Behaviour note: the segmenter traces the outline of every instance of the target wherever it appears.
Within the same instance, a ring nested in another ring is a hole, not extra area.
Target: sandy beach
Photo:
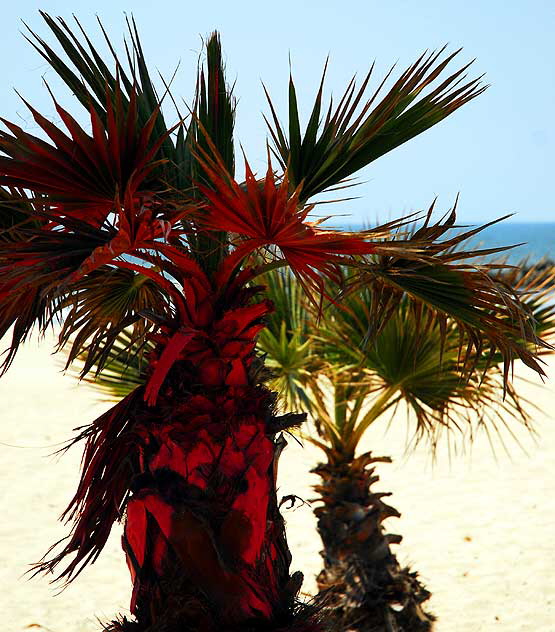
[[[548,385],[520,384],[521,392],[547,413],[534,415],[538,436],[535,442],[524,432],[517,433],[526,451],[509,441],[510,458],[498,447],[496,460],[486,436],[482,434],[466,454],[449,459],[443,450],[434,465],[424,444],[405,456],[407,427],[401,413],[386,433],[386,423],[377,424],[366,437],[363,448],[394,457],[394,464],[381,466],[379,489],[394,492],[390,502],[402,512],[402,519],[388,521],[389,531],[405,536],[397,552],[400,561],[416,568],[433,594],[429,607],[438,617],[437,632],[553,632],[555,625],[555,360],[548,367]],[[116,527],[102,556],[62,593],[43,576],[31,580],[23,574],[57,540],[67,534],[67,528],[57,520],[75,490],[79,472],[80,450],[76,447],[59,459],[48,456],[72,435],[72,428],[89,423],[109,406],[90,388],[61,373],[60,360],[50,355],[53,339],[50,335],[39,347],[36,339],[29,340],[0,384],[2,419],[0,430],[0,504],[3,514],[0,523],[0,603],[6,632],[92,632],[99,629],[97,618],[105,621],[128,609],[131,583],[119,544],[120,530]],[[319,543],[310,506],[300,505],[285,512],[294,568],[305,572],[304,590],[311,592],[320,564]],[[320,456],[312,446],[301,447],[291,440],[280,462],[280,493],[312,498],[311,486],[316,479],[307,472]],[[530,376],[517,366],[517,374]]]

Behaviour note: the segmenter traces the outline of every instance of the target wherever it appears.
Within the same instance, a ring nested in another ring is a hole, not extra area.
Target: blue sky
[[[201,49],[201,37],[218,28],[221,33],[230,81],[236,81],[237,109],[237,134],[252,164],[261,171],[264,165],[266,130],[261,114],[266,108],[260,80],[264,81],[284,119],[290,55],[302,113],[310,107],[327,53],[330,57],[327,91],[339,97],[353,73],[362,76],[374,59],[377,63],[376,80],[395,62],[403,69],[424,51],[448,43],[451,51],[462,46],[461,63],[476,58],[471,75],[486,73],[485,82],[492,86],[482,95],[427,132],[372,164],[359,174],[364,183],[355,191],[362,199],[332,207],[331,212],[350,214],[352,222],[383,220],[427,206],[437,194],[439,210],[448,209],[460,191],[459,219],[466,222],[485,221],[514,211],[514,221],[555,221],[555,204],[553,199],[555,132],[552,122],[555,115],[555,3],[548,0],[470,0],[464,3],[426,0],[351,1],[345,2],[285,0],[276,3],[211,1],[204,3],[97,0],[93,9],[76,9],[76,5],[65,0],[38,3],[26,0],[6,3],[2,10],[2,39],[0,43],[1,98],[0,115],[31,127],[28,114],[14,93],[14,86],[44,114],[52,114],[52,105],[40,79],[44,76],[56,89],[55,77],[20,34],[22,18],[38,33],[53,42],[38,13],[39,8],[69,20],[74,10],[89,32],[98,35],[94,17],[97,13],[118,46],[125,29],[124,12],[135,14],[150,67],[169,77],[180,60],[181,64],[172,92],[188,100],[192,97],[197,56]],[[71,107],[71,97],[63,95],[63,104]]]

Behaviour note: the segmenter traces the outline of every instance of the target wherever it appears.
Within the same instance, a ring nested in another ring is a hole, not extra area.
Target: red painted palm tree
[[[369,76],[358,92],[352,82],[338,106],[321,119],[321,88],[304,134],[300,130],[294,85],[289,86],[289,132],[283,130],[273,109],[270,129],[281,172],[269,165],[265,176],[258,180],[247,165],[244,183],[235,181],[233,150],[234,101],[226,85],[217,34],[209,39],[191,118],[169,128],[150,79],[134,24],[130,25],[127,65],[113,55],[113,73],[81,29],[81,39],[62,21],[43,15],[68,59],[63,59],[46,42],[31,33],[31,42],[74,93],[90,120],[84,127],[54,100],[61,129],[28,105],[39,131],[37,136],[6,120],[0,134],[2,203],[0,253],[0,335],[13,331],[4,370],[35,325],[44,330],[55,319],[62,321],[60,346],[71,340],[70,361],[86,351],[85,376],[93,367],[102,370],[121,331],[131,330],[133,343],[155,343],[146,360],[144,382],[75,438],[85,441],[82,478],[65,515],[73,524],[68,540],[37,567],[69,582],[100,554],[115,521],[124,520],[123,546],[133,582],[130,619],[121,618],[106,629],[131,631],[236,630],[324,630],[313,611],[295,601],[303,575],[290,572],[290,557],[275,491],[280,431],[302,420],[302,415],[275,415],[275,396],[265,385],[264,361],[255,354],[256,337],[272,307],[255,278],[273,266],[289,266],[314,304],[319,306],[331,283],[340,291],[370,282],[383,308],[376,312],[376,330],[385,325],[394,304],[406,296],[459,323],[462,344],[477,348],[486,342],[499,350],[508,368],[516,356],[540,371],[533,354],[519,341],[534,337],[519,302],[509,290],[452,253],[450,238],[440,239],[454,225],[454,215],[404,241],[387,241],[389,226],[356,234],[325,230],[309,220],[311,197],[341,184],[359,169],[440,121],[482,91],[477,80],[464,83],[464,68],[443,79],[439,77],[454,55],[426,54],[409,67],[383,96],[377,93],[364,102]],[[340,265],[352,271],[345,281]]]

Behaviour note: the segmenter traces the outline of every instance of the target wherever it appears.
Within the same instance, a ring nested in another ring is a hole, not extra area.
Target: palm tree
[[[465,67],[444,78],[444,70],[456,54],[425,53],[385,91],[366,96],[371,72],[358,90],[352,80],[339,104],[321,118],[322,86],[303,134],[299,123],[295,85],[289,82],[289,129],[282,128],[272,103],[269,127],[280,169],[276,171],[269,160],[266,175],[258,180],[245,160],[245,182],[235,180],[233,142],[234,98],[226,83],[218,34],[209,37],[190,117],[169,126],[146,63],[134,22],[130,22],[125,61],[120,60],[103,30],[115,71],[111,70],[77,20],[75,27],[42,13],[63,54],[31,31],[27,38],[74,94],[90,120],[86,127],[53,99],[63,129],[27,104],[39,131],[39,137],[6,120],[0,136],[0,185],[3,189],[0,252],[0,335],[13,331],[3,366],[5,371],[34,325],[43,330],[60,320],[60,348],[70,343],[69,363],[87,351],[82,376],[106,366],[120,332],[130,331],[131,343],[146,351],[142,383],[72,440],[85,442],[81,480],[64,516],[73,526],[62,548],[36,566],[36,571],[58,572],[58,579],[71,581],[100,554],[115,521],[124,520],[123,546],[133,583],[130,619],[123,617],[105,628],[112,631],[241,630],[321,630],[325,626],[314,611],[297,603],[302,574],[290,572],[290,557],[276,495],[275,473],[281,445],[279,433],[300,421],[299,415],[278,415],[263,360],[255,354],[256,339],[273,307],[256,278],[271,269],[290,267],[310,302],[318,309],[328,293],[325,283],[340,289],[378,286],[391,307],[407,293],[416,304],[429,306],[440,323],[455,319],[467,348],[489,345],[499,350],[507,369],[517,356],[541,373],[535,354],[521,340],[536,340],[521,303],[506,285],[488,277],[451,251],[454,214],[402,241],[387,238],[400,221],[359,233],[334,232],[309,221],[312,197],[340,186],[364,166],[442,120],[484,90],[478,80],[465,81]],[[386,308],[373,325],[383,329],[392,313]],[[377,253],[390,261],[386,267],[376,264]]]
[[[322,542],[324,567],[317,578],[320,591],[328,596],[328,616],[337,621],[339,630],[431,631],[435,617],[422,608],[431,593],[419,582],[417,573],[400,565],[391,545],[401,543],[402,536],[386,532],[384,521],[401,514],[383,499],[392,494],[374,491],[379,479],[376,469],[378,463],[391,463],[391,459],[358,449],[368,428],[404,402],[416,420],[416,439],[428,437],[434,450],[441,436],[459,430],[472,438],[478,426],[501,434],[503,427],[510,432],[513,420],[531,430],[530,403],[523,401],[513,383],[503,379],[502,358],[493,349],[475,350],[461,363],[460,333],[453,320],[441,325],[426,307],[414,309],[407,299],[398,302],[387,323],[369,344],[367,331],[374,321],[376,294],[369,286],[328,308],[326,319],[315,328],[312,308],[303,302],[301,289],[292,276],[277,271],[263,280],[277,309],[258,342],[274,375],[271,385],[279,391],[288,409],[311,410],[318,434],[304,434],[305,439],[322,449],[327,459],[312,469],[322,480],[315,488],[317,526]],[[555,306],[552,301],[555,272],[551,266],[526,267],[524,263],[511,269],[489,263],[490,272],[518,291],[535,322],[537,334],[552,341],[555,334]]]

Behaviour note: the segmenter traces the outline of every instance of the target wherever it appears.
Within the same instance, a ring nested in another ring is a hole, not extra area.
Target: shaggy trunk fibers
[[[324,547],[322,554],[324,566],[317,579],[320,591],[328,595],[328,616],[334,619],[343,629],[364,632],[428,632],[432,629],[434,617],[424,611],[422,605],[431,595],[419,582],[416,573],[401,567],[390,545],[401,543],[401,536],[386,533],[383,524],[385,518],[401,516],[397,510],[383,502],[383,498],[391,494],[371,492],[371,487],[380,479],[375,473],[375,462],[391,462],[387,457],[373,457],[368,453],[354,459],[346,458],[337,462],[318,465],[313,471],[322,478],[322,483],[315,487],[323,504],[314,510],[318,520],[318,528]]]
[[[150,355],[146,386],[141,386],[84,430],[77,439],[87,439],[81,483],[66,515],[77,520],[66,548],[52,560],[41,564],[38,570],[51,570],[68,554],[77,553],[61,577],[73,577],[86,562],[100,554],[114,521],[124,518],[123,547],[132,578],[131,619],[121,618],[105,628],[113,632],[223,632],[277,631],[322,632],[315,608],[302,605],[296,600],[302,581],[302,573],[289,574],[291,558],[276,493],[277,462],[284,443],[281,431],[304,420],[305,415],[274,415],[275,395],[264,386],[266,371],[255,353],[255,339],[272,304],[268,301],[248,304],[257,288],[246,290],[238,283],[223,296],[197,289],[196,312],[189,318],[192,322],[179,328],[163,328],[156,338],[157,346]]]

